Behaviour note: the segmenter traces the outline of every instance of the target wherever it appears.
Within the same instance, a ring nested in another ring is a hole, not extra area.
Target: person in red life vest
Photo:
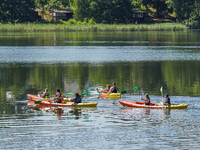
[[[57,98],[58,98],[56,102],[58,103],[62,103],[63,97],[62,96],[62,92],[61,94],[60,89],[58,89],[56,93]]]

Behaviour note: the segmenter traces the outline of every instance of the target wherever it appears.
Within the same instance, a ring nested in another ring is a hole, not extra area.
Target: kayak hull
[[[120,104],[127,107],[143,108],[147,108],[160,109],[164,108],[169,109],[187,109],[188,105],[189,104],[184,104],[172,105],[166,106],[168,105],[159,105],[159,103],[152,103],[149,105],[145,105],[145,104],[144,102],[128,101],[120,101],[119,99]]]
[[[121,97],[121,93],[110,93],[109,95],[105,93],[100,93],[102,94],[99,94],[98,98],[103,99],[120,99]]]
[[[69,102],[57,103],[53,102],[51,99],[47,99],[41,98],[36,95],[27,94],[27,97],[31,100],[35,102],[38,102],[38,104],[47,106],[58,107],[96,107],[98,103],[82,103],[74,104],[73,102]],[[42,101],[40,102],[39,103],[39,101]]]

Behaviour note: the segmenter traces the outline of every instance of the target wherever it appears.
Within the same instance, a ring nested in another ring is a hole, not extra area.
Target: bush
[[[77,21],[74,19],[69,19],[67,22],[67,24],[77,24]]]
[[[187,26],[192,29],[199,29],[200,28],[200,24],[199,21],[195,20],[186,20],[182,22]]]
[[[89,24],[93,24],[93,25],[97,23],[93,20],[93,18],[89,20],[88,23]]]

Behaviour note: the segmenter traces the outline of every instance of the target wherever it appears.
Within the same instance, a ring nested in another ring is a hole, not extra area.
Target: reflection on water
[[[117,100],[98,99],[96,94],[96,97],[90,98],[90,96],[83,98],[83,102],[97,102],[98,104],[97,108],[67,108],[43,107],[39,105],[32,104],[27,101],[17,101],[13,109],[14,110],[13,114],[9,115],[10,112],[2,113],[0,117],[0,133],[3,139],[0,145],[0,149],[20,149],[22,146],[27,149],[67,149],[93,149],[94,147],[98,149],[125,149],[133,149],[147,148],[158,149],[162,148],[165,149],[189,149],[199,147],[199,136],[197,131],[199,130],[199,108],[200,104],[197,97],[188,97],[172,96],[170,100],[174,103],[186,103],[190,104],[188,110],[149,109],[131,108],[124,107],[119,104]],[[122,95],[122,99],[140,101],[138,95]],[[151,96],[152,102],[161,102],[161,97],[159,96]],[[39,108],[39,110],[33,110],[33,108]],[[61,142],[57,139],[63,140],[66,142]]]
[[[0,63],[35,63],[33,62],[42,63],[75,63],[80,62],[100,64],[98,63],[122,62],[128,62],[149,61],[178,61],[195,60],[200,61],[200,46],[107,46],[109,47],[103,46],[63,46],[64,47],[59,46],[37,47],[33,46],[17,47],[6,47],[2,46],[0,49],[0,55],[2,55],[5,57],[0,57]],[[54,57],[58,55],[60,57]]]
[[[199,149],[200,99],[198,96],[200,95],[200,52],[199,35],[198,31],[189,31],[187,32],[110,32],[106,33],[75,32],[21,33],[0,33],[0,53],[2,57],[0,59],[0,132],[1,138],[0,149],[94,149],[175,149]],[[112,83],[114,80],[122,91],[127,90],[126,94],[122,95],[121,100],[140,101],[138,93],[133,91],[134,86],[138,86],[142,93],[150,93],[151,101],[157,103],[161,101],[160,91],[160,87],[163,86],[164,93],[169,93],[172,103],[182,103],[189,104],[188,110],[149,109],[127,108],[120,105],[117,100],[97,99],[98,95],[88,91],[89,88],[104,88],[107,83]],[[60,88],[64,93],[73,92],[85,92],[87,91],[91,94],[83,97],[83,102],[98,102],[97,108],[68,108],[42,107],[33,103],[28,102],[26,93],[36,94],[45,88],[49,89],[50,95],[55,95],[56,89]]]
[[[54,113],[57,117],[58,120],[68,119],[67,120],[75,119],[75,120],[80,119],[81,116],[82,118],[82,112],[88,112],[86,111],[91,110],[93,111],[97,108],[87,109],[75,107],[68,108],[60,107],[49,107],[42,105],[38,104],[36,105],[34,101],[28,101],[27,104],[27,106],[33,106],[33,111],[45,111],[47,113]],[[84,116],[84,118],[87,118],[87,116]]]
[[[174,32],[164,31],[160,32],[154,31],[153,32],[149,31],[145,32],[146,31],[140,32],[136,31],[134,32],[36,32],[32,33],[28,32],[24,33],[0,33],[0,46],[89,46],[145,46],[167,46],[165,45],[172,46],[198,46],[200,45],[199,41],[200,37],[199,31],[178,31]]]
[[[87,91],[91,88],[101,87],[105,88],[106,84],[111,83],[114,81],[117,83],[117,87],[123,91],[127,91],[127,94],[133,94],[133,87],[138,86],[142,93],[148,93],[151,95],[160,95],[160,87],[163,86],[164,92],[169,94],[171,96],[177,95],[194,96],[200,95],[200,91],[198,90],[200,87],[200,72],[200,63],[197,61],[167,61],[163,62],[131,62],[103,63],[99,65],[85,63],[55,64],[15,64],[9,63],[0,65],[0,100],[4,103],[13,103],[13,100],[27,99],[26,94],[28,93],[37,94],[38,92],[48,88],[51,95],[55,95],[56,89],[60,88],[62,92],[66,93],[71,92],[75,92],[77,91],[81,93]]]

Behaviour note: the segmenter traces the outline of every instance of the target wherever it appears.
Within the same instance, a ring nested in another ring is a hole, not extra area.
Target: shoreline
[[[66,24],[40,24],[28,23],[26,24],[0,24],[0,32],[49,32],[56,31],[79,32],[85,31],[87,32],[92,31],[92,32],[111,31],[178,31],[189,30],[190,28],[185,25],[177,23],[167,23],[147,24],[136,24],[138,25],[132,24],[98,24],[92,25],[88,24],[84,25]]]

